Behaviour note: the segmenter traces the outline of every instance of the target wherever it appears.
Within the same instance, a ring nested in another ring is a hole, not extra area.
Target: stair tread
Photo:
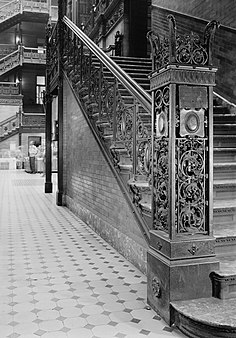
[[[171,304],[177,312],[183,314],[184,316],[193,320],[195,325],[198,325],[197,322],[203,323],[207,326],[209,326],[209,330],[217,332],[220,328],[227,329],[227,332],[230,332],[230,329],[236,329],[236,323],[235,319],[236,315],[236,298],[228,299],[226,301],[212,297],[207,298],[203,298],[171,302]],[[220,335],[216,336],[221,337]]]
[[[219,224],[214,224],[213,232],[216,239],[223,238],[236,237],[236,222],[235,225],[229,224],[223,224],[225,225]]]

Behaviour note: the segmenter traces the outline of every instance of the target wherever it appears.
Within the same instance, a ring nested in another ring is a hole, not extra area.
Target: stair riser
[[[236,199],[236,187],[234,186],[229,186],[227,187],[218,187],[213,189],[213,196],[214,200],[218,201],[221,200],[225,200]]]
[[[229,171],[222,169],[222,171],[218,170],[220,171],[214,171],[214,180],[220,179],[218,180],[228,179],[230,177],[232,179],[236,179],[236,170],[235,172]]]
[[[214,125],[215,124],[222,125],[230,123],[235,124],[236,122],[236,116],[234,115],[224,115],[226,116],[215,115],[213,118]]]
[[[219,257],[231,255],[232,253],[236,253],[236,237],[226,237],[228,238],[224,238],[220,239],[220,238],[216,240],[215,251],[217,256]]]
[[[230,208],[228,209],[222,209],[214,210],[213,215],[213,223],[216,227],[216,224],[224,226],[225,225],[230,225],[235,226],[236,222],[236,208]]]
[[[213,133],[216,135],[221,135],[225,134],[226,135],[230,134],[235,135],[236,130],[236,126],[234,125],[227,125],[229,126],[221,125],[216,125],[218,124],[214,125],[213,129]]]
[[[216,138],[214,138],[213,144],[214,142],[214,147],[218,148],[223,147],[227,148],[228,147],[234,147],[236,143],[236,139],[235,137],[233,138],[234,137],[230,138],[222,137],[218,139]]]
[[[235,150],[229,151],[225,151],[218,152],[215,151],[213,156],[214,160],[215,163],[219,163],[234,162],[236,161],[236,148]]]

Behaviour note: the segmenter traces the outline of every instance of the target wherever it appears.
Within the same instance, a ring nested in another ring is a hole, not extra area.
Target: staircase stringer
[[[64,71],[64,76],[75,98],[92,133],[97,142],[98,145],[116,180],[125,198],[135,217],[139,227],[147,243],[149,243],[150,236],[147,224],[142,217],[136,205],[134,204],[133,199],[130,194],[127,187],[121,178],[119,174],[119,170],[115,168],[113,159],[110,152],[107,149],[105,142],[100,137],[98,129],[91,120],[83,105],[70,80]]]

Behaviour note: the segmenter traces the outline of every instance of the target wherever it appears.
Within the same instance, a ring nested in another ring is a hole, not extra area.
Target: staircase
[[[133,167],[132,158],[132,150],[126,146],[126,140],[120,140],[112,141],[113,135],[108,121],[104,120],[97,120],[96,122],[103,135],[104,140],[106,141],[107,149],[111,151],[116,162],[115,164],[124,183],[128,188],[131,194],[134,203],[138,208],[140,213],[144,219],[148,228],[152,229],[151,216],[151,189],[149,183],[149,177],[150,169],[148,159],[138,158],[136,171]],[[147,58],[123,57],[116,57],[111,58],[146,91],[149,92],[150,86],[150,81],[148,77],[152,69],[152,64],[151,59]],[[145,130],[147,136],[143,137],[137,132],[137,141],[143,149],[139,150],[142,152],[150,152],[146,155],[150,158],[151,146],[151,111],[148,112],[139,105],[137,103],[136,110],[137,108],[138,123],[140,123],[140,129]],[[119,82],[118,87],[118,91],[121,96],[123,103],[126,108],[131,110],[131,115],[133,115],[134,100],[132,95]],[[103,68],[103,75],[106,81],[111,85],[114,83],[114,78],[106,68]],[[99,70],[100,65],[95,61],[94,66]],[[93,118],[97,118],[96,112]]]
[[[232,265],[232,254],[236,249],[236,108],[231,105],[226,103],[215,95],[214,100],[214,207],[214,211],[213,215],[214,223],[214,235],[216,238],[216,253],[221,262],[221,272],[228,265],[227,260],[228,255]],[[133,201],[139,209],[147,224],[148,228],[151,228],[151,191],[149,185],[147,173],[133,175],[133,164],[128,150],[123,141],[112,142],[112,129],[108,120],[104,115],[102,120],[98,120],[97,103],[91,101],[86,94],[83,100],[93,106],[93,113],[91,117],[98,127],[109,151],[111,149],[114,156],[117,160],[116,165],[125,184],[128,184],[131,193],[133,197]],[[147,59],[120,57],[112,57],[113,60],[143,88],[149,92],[149,81],[148,76],[151,72],[152,67],[151,60]],[[147,129],[151,138],[151,112],[149,113],[140,108],[138,113],[143,124]],[[133,98],[126,89],[119,84],[118,86],[119,92],[126,107],[132,107],[133,103]],[[103,75],[108,83],[112,85],[114,79],[109,71],[103,67]],[[94,65],[99,71],[100,65],[98,62],[94,61]]]
[[[81,103],[92,125],[102,142],[124,184],[132,197],[134,205],[143,219],[147,229],[152,229],[151,218],[150,160],[151,128],[151,110],[145,109],[111,74],[101,63],[92,58],[92,65],[90,65],[91,56],[88,52],[82,59],[80,50],[76,56],[73,46],[78,44],[67,37],[68,44],[65,48],[67,54],[64,59],[64,67],[70,84],[75,94]],[[236,297],[236,262],[234,258],[236,233],[234,233],[236,222],[236,195],[235,191],[236,185],[236,147],[235,143],[236,117],[234,107],[215,95],[214,102],[214,208],[214,234],[216,238],[216,253],[220,261],[220,270],[211,273],[213,288],[213,297],[208,299],[201,303],[198,299],[184,302],[176,302],[172,304],[174,316],[176,316],[176,324],[181,327],[181,314],[184,320],[193,326],[200,325],[201,319],[190,318],[186,304],[191,304],[196,308],[200,304],[210,308],[216,306],[218,310],[222,311],[222,299]],[[149,88],[148,75],[151,71],[151,60],[145,59],[118,57],[111,58],[127,73],[148,92]],[[213,337],[217,329],[217,323],[206,320],[201,338]],[[132,127],[136,128],[136,140],[130,137]],[[209,327],[213,327],[213,334],[205,335]],[[227,335],[218,335],[218,337],[236,337],[230,333]],[[201,337],[192,333],[194,329],[187,333],[192,337]],[[134,149],[138,149],[135,161],[133,159]],[[223,325],[222,331],[227,332],[227,323]],[[236,324],[230,332],[236,333]],[[116,124],[116,132],[114,135],[114,124]],[[228,286],[222,289],[222,284]],[[114,114],[117,115],[114,121]]]
[[[0,142],[1,142],[18,133],[19,132],[20,122],[19,117],[19,113],[16,113],[16,114],[3,121],[1,121],[0,126]]]
[[[216,246],[218,256],[232,255],[232,253],[236,253],[236,107],[224,104],[217,96],[214,101],[215,105],[214,112],[214,234],[216,237]]]
[[[226,103],[215,95],[214,100],[214,193],[214,235],[216,238],[216,251],[217,255],[222,262],[221,269],[228,264],[226,257],[236,251],[236,107]],[[149,92],[149,83],[148,74],[150,74],[152,66],[150,59],[145,59],[118,57],[112,57],[114,61],[136,81],[140,85]],[[146,208],[145,216],[148,223],[147,210],[151,210],[151,202],[146,193],[144,197],[144,201],[140,200],[139,205],[143,212]],[[129,104],[133,101],[125,89],[120,88],[125,104]],[[128,170],[130,178],[132,175],[132,162],[128,165],[124,166],[119,166],[121,173]],[[147,129],[151,131],[151,114],[144,113]],[[147,190],[149,186],[147,183],[146,186],[139,176],[139,182],[135,181],[136,187],[143,185]],[[120,157],[124,156],[125,152],[120,147]],[[104,71],[105,77],[110,80],[108,72]],[[128,182],[132,188],[132,180]],[[126,161],[122,160],[119,162],[123,163]],[[232,263],[232,256],[230,260]]]

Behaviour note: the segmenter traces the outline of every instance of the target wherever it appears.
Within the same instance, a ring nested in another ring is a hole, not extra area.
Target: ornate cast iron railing
[[[1,75],[14,68],[20,65],[20,55],[19,50],[17,50],[13,52],[6,56],[0,60],[0,75]]]
[[[150,41],[152,54],[153,64],[153,70],[157,70],[168,65],[174,64],[179,65],[208,66],[212,66],[212,60],[211,47],[215,32],[216,28],[219,27],[219,23],[214,20],[208,23],[205,29],[204,34],[203,40],[202,42],[198,34],[192,32],[181,36],[176,34],[176,25],[174,17],[171,15],[168,16],[169,22],[169,36],[161,38],[158,34],[153,31],[148,32],[147,37]]]
[[[102,51],[80,30],[65,16],[64,21],[66,25],[65,33],[64,60],[66,60],[64,67],[76,93],[79,97],[90,117],[96,117],[96,125],[99,132],[105,139],[109,138],[112,142],[111,152],[114,162],[122,168],[128,168],[132,165],[134,178],[138,175],[148,177],[149,173],[149,166],[147,163],[145,148],[150,148],[151,136],[147,126],[145,126],[145,118],[148,114],[151,123],[151,97],[115,63]],[[128,90],[129,96],[129,103],[121,93],[121,90]],[[125,159],[120,157],[120,153],[117,149],[124,148],[126,152]]]
[[[0,75],[1,75],[14,68],[25,63],[42,64],[46,64],[46,49],[44,48],[42,49],[25,47],[19,44],[18,49],[1,59],[0,60]]]
[[[12,132],[16,130],[19,128],[20,122],[20,113],[16,113],[15,115],[5,120],[0,123],[0,137],[3,137],[8,135]]]
[[[24,127],[28,126],[33,127],[44,127],[45,125],[45,114],[36,114],[22,113],[21,120],[21,126]]]
[[[151,96],[146,92],[129,76],[109,57],[74,24],[66,17],[64,17],[64,36],[62,40],[64,42],[63,51],[61,58],[66,75],[101,139],[105,141],[104,145],[108,147],[108,153],[113,161],[115,166],[121,170],[127,170],[131,178],[130,187],[133,193],[134,201],[141,207],[140,203],[146,194],[151,192],[149,187],[150,171],[151,137]],[[59,32],[57,26],[52,33],[48,26],[48,37],[47,63],[48,69],[47,74],[51,88],[54,88],[55,79],[58,75],[58,36]]]
[[[26,0],[28,1],[22,0],[14,0],[0,7],[0,23],[14,16],[14,15],[21,14],[25,11],[40,13],[49,13],[49,2],[41,0],[36,1]]]
[[[22,62],[27,63],[47,64],[46,63],[46,49],[44,48],[40,49],[36,48],[32,48],[26,47],[23,46],[22,54],[22,58],[23,58]]]
[[[111,29],[115,27],[124,14],[124,0],[100,0],[96,6],[93,4],[90,15],[87,20],[84,24],[83,31],[90,36],[91,32],[94,41],[98,42],[102,36],[107,34]]]
[[[0,95],[19,95],[20,93],[20,87],[19,83],[9,82],[0,82]]]
[[[32,114],[22,113],[20,107],[19,112],[5,120],[0,123],[0,137],[4,137],[19,129],[21,127],[41,127],[41,128],[45,127],[45,114]]]

